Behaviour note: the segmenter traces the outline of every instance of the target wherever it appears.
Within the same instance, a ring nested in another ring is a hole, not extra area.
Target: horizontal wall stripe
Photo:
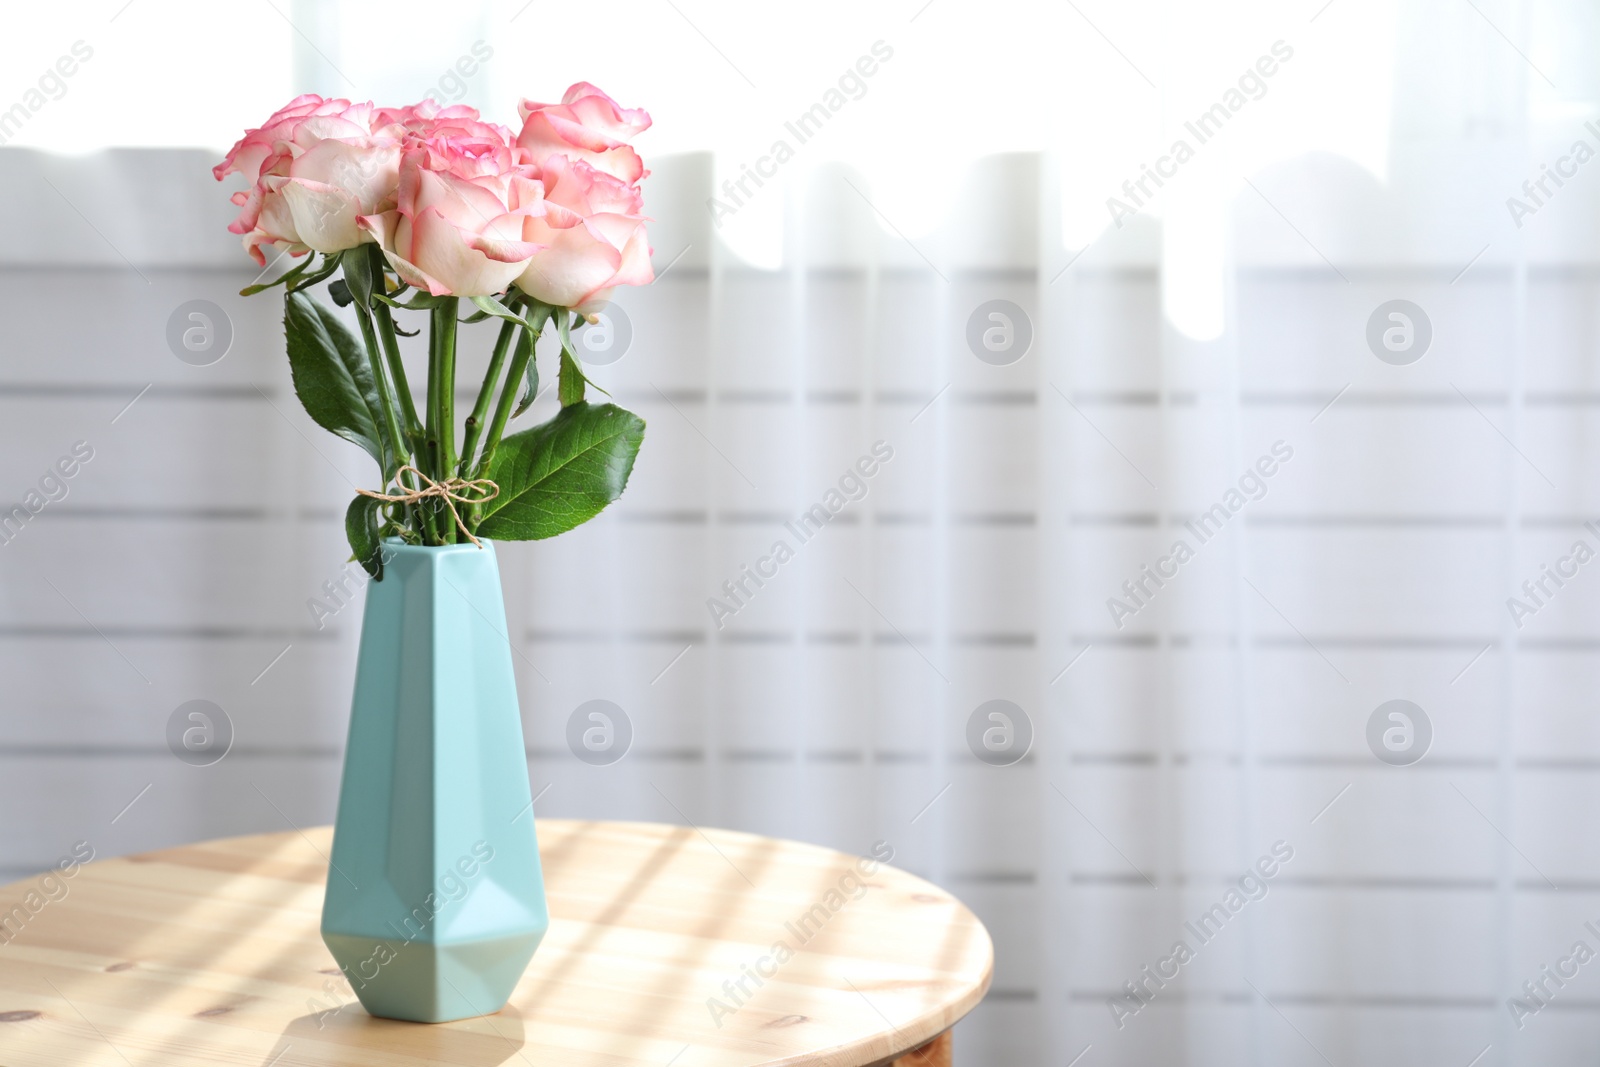
[[[331,626],[320,631],[312,628],[194,626],[120,625],[107,623],[93,626],[0,625],[0,639],[29,639],[52,638],[76,640],[119,638],[135,641],[207,641],[284,640],[318,642],[339,640],[340,632]]]
[[[1244,391],[1237,394],[1174,392],[1167,395],[1166,402],[1179,406],[1270,408],[1290,407],[1406,409],[1448,407],[1470,412],[1473,405],[1503,408],[1512,402],[1506,390],[1428,391],[1372,393],[1351,389],[1341,394],[1336,383],[1321,391]],[[128,402],[150,385],[140,400],[171,403],[224,401],[260,404],[288,402],[285,392],[265,384],[190,386],[167,383],[93,383],[66,381],[0,382],[0,402],[9,399],[99,400]],[[802,394],[768,390],[720,391],[714,398],[715,405],[729,407],[764,407],[800,404],[819,407],[862,406],[867,397],[849,391],[815,390]],[[621,388],[612,391],[614,401],[629,405],[706,405],[714,401],[708,390],[685,387],[663,387],[640,390]],[[1041,402],[1037,390],[980,390],[953,388],[943,395],[959,405],[983,407],[1033,407]],[[1600,392],[1550,392],[1534,390],[1524,394],[1519,403],[1528,408],[1600,408]],[[1088,407],[1161,407],[1163,397],[1139,394],[1070,393],[1073,404]],[[871,402],[881,407],[921,407],[940,397],[936,391],[878,390],[871,395]],[[478,395],[475,388],[457,391],[457,402],[469,408]]]

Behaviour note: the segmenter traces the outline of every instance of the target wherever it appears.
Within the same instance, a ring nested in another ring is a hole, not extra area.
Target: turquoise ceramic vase
[[[322,936],[366,1010],[372,1015],[421,1022],[439,1022],[492,1013],[505,1005],[548,926],[517,696],[494,545],[420,547],[389,541],[382,578],[368,583],[351,718],[321,928]]]

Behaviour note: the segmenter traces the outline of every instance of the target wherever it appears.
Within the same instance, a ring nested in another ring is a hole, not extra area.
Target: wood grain
[[[7,1067],[185,1067],[220,1064],[282,1067],[546,1064],[564,1067],[722,1067],[799,1064],[864,1065],[886,1062],[933,1042],[946,1058],[905,1061],[948,1064],[948,1029],[982,999],[991,978],[993,954],[987,930],[961,902],[921,879],[884,865],[852,882],[856,858],[818,847],[734,832],[652,824],[545,820],[538,825],[553,923],[509,1006],[494,1015],[434,1026],[374,1019],[364,1014],[317,933],[330,829],[232,838],[85,865],[0,946],[0,1044]],[[37,877],[0,888],[0,910],[22,903],[41,883]],[[779,941],[796,951],[774,972]],[[729,1010],[714,1017],[712,997]]]
[[[952,1067],[953,1059],[953,1047],[952,1034],[947,1031],[933,1041],[894,1060],[891,1067]]]

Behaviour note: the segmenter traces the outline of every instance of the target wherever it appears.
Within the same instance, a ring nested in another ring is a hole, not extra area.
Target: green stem
[[[523,333],[529,335],[527,344],[516,346],[484,444],[481,455],[472,475],[474,479],[483,477],[488,469],[501,440],[515,403],[529,360],[533,358],[539,334],[522,327]]]
[[[452,476],[456,463],[456,446],[454,421],[455,358],[456,354],[458,298],[446,296],[433,311],[433,328],[437,336],[440,367],[440,389],[438,395],[438,422],[436,427],[440,442],[440,477],[447,478]]]
[[[379,394],[384,416],[384,425],[390,446],[390,457],[395,470],[409,461],[409,451],[396,414],[395,404],[384,369],[384,363],[375,331],[370,310],[357,302],[357,314],[363,338],[373,370],[375,384]],[[393,475],[394,470],[384,470],[385,483]]]
[[[390,308],[380,301],[373,301],[370,309],[395,393],[398,411],[393,417],[403,425],[404,439],[410,444],[404,451],[411,462],[426,468],[428,463],[423,428],[419,420],[413,396],[399,348],[398,337]],[[405,506],[404,511],[415,533],[422,536],[424,543],[436,543],[435,526],[427,508],[420,506]],[[369,251],[374,290],[386,290],[385,271],[387,264],[381,249],[372,244]],[[421,486],[413,476],[407,475],[398,481],[406,488],[417,489]],[[375,371],[379,362],[375,359]]]
[[[433,448],[433,478],[442,482],[453,476],[456,460],[454,421],[455,354],[459,300],[455,297],[445,297],[431,310],[430,351],[429,440]],[[442,507],[436,510],[442,544],[456,543],[458,531],[454,521],[448,517],[448,508]]]
[[[428,478],[439,481],[439,446],[437,397],[439,392],[440,365],[437,330],[430,321],[427,383],[424,409],[425,421],[423,429],[424,441],[421,468]],[[424,517],[426,543],[431,545],[446,544],[440,531],[432,499],[428,498],[419,504]]]
[[[499,374],[511,345],[516,325],[509,321],[504,321],[501,325],[491,359],[473,409],[466,422],[458,475],[465,478],[472,465],[476,447],[482,433],[495,388],[499,380]],[[509,299],[506,305],[516,311],[515,299]]]
[[[421,427],[398,345],[398,341],[390,308],[380,301],[374,301],[372,309],[401,408],[407,433],[412,439],[412,452],[421,453],[420,440]],[[373,245],[373,276],[376,288],[383,287],[383,254]]]
[[[399,402],[400,411],[414,463],[426,469],[428,464],[425,434],[417,414],[413,396],[400,353],[392,315],[389,306],[374,300],[372,311]],[[424,543],[436,543],[430,513],[426,507],[418,506],[408,509],[417,518],[416,532],[424,537]],[[406,488],[420,488],[414,477],[406,475]]]

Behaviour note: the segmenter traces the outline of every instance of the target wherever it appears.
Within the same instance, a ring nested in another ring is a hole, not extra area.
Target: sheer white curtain
[[[239,85],[350,94],[417,96],[478,39],[495,51],[461,93],[484,107],[583,77],[658,113],[649,193],[658,283],[621,294],[611,327],[626,350],[591,351],[593,378],[650,424],[627,496],[574,534],[502,551],[539,814],[725,825],[865,852],[876,840],[979,911],[997,944],[995,990],[957,1034],[962,1060],[1022,1064],[1566,1064],[1592,1057],[1600,997],[1574,943],[1599,950],[1594,806],[1600,743],[1587,703],[1595,662],[1592,473],[1596,410],[1595,13],[1583,4],[1337,0],[1325,5],[972,7],[937,0],[896,11],[762,15],[705,5],[627,7],[619,50],[548,54],[549,15],[538,5],[473,6],[426,48],[385,44],[362,4],[286,5],[265,31],[277,59]],[[352,607],[318,629],[304,605],[343,564],[339,516],[365,461],[309,424],[290,393],[272,302],[231,295],[252,275],[221,230],[228,209],[199,152],[157,147],[85,156],[2,150],[6,351],[0,389],[0,491],[18,497],[78,438],[98,449],[70,493],[0,551],[4,863],[19,878],[87,837],[102,854],[332,818],[358,614]],[[161,738],[173,708],[203,696],[234,718],[237,749],[213,768],[178,765]],[[163,5],[145,1],[92,27],[110,86],[156,85],[127,57],[161,42]],[[163,340],[170,310],[199,297],[226,309],[236,348],[212,368],[178,363]],[[632,742],[616,763],[586,764],[568,746],[568,719],[596,698],[625,712]],[[93,119],[87,80],[31,119],[16,143],[59,149]],[[995,700],[1032,747],[1011,766],[981,745]],[[784,163],[761,161],[817,103],[832,117]],[[826,94],[881,39],[894,53],[833,109]],[[223,29],[197,10],[187,32],[220,41]]]

